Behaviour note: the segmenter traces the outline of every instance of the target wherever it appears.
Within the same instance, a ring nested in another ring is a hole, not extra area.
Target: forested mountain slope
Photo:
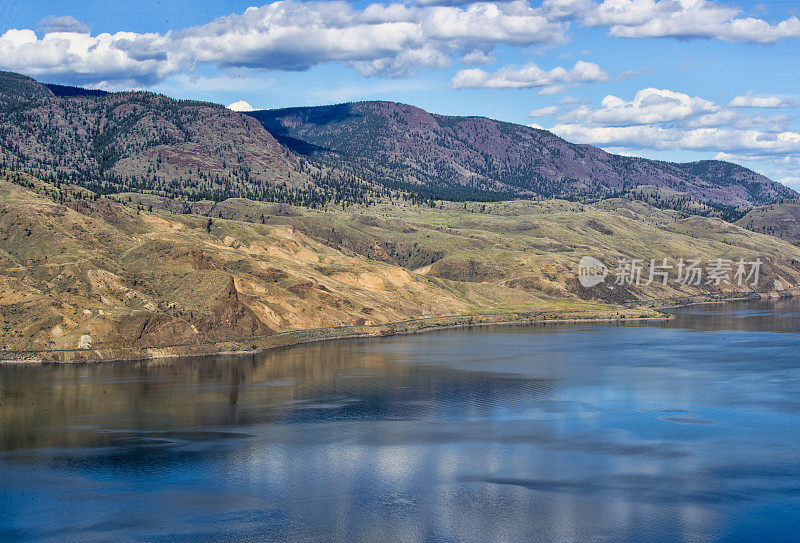
[[[677,164],[611,154],[593,146],[572,144],[547,131],[481,117],[458,117],[435,115],[413,106],[390,102],[361,102],[326,106],[292,108],[251,112],[278,140],[299,153],[368,178],[373,177],[389,185],[456,199],[466,199],[475,195],[494,195],[496,199],[533,195],[545,196],[602,198],[618,194],[640,186],[667,188],[706,203],[742,208],[765,204],[796,195],[791,189],[738,165],[719,161]]]

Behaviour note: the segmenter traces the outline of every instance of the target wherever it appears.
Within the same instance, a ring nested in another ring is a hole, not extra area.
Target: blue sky
[[[42,81],[119,90],[148,89],[176,97],[202,99],[227,104],[244,99],[257,109],[369,99],[399,100],[442,114],[479,115],[547,128],[572,141],[595,144],[614,152],[681,161],[718,157],[737,162],[800,189],[800,62],[800,5],[790,1],[729,3],[700,0],[561,0],[467,3],[450,0],[420,0],[403,4],[363,2],[280,2],[144,0],[114,3],[99,0],[39,1],[4,0],[0,7],[0,68],[26,73]]]

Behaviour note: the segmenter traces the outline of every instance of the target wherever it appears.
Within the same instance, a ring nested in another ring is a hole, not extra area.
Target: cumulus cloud
[[[558,112],[558,107],[554,106],[548,106],[536,109],[529,112],[528,116],[532,118],[547,116],[553,115]]]
[[[557,123],[551,130],[558,135],[572,141],[628,150],[674,150],[711,151],[726,159],[747,160],[768,162],[775,167],[786,167],[788,159],[800,161],[800,134],[789,128],[792,117],[781,115],[766,116],[758,114],[747,114],[739,110],[727,108],[707,99],[665,89],[646,88],[639,90],[630,101],[609,95],[602,100],[599,107],[580,106],[560,116]]]
[[[594,109],[588,106],[581,106],[568,113],[562,120],[602,126],[623,126],[670,122],[683,120],[703,114],[712,113],[719,110],[719,106],[713,102],[681,93],[663,89],[647,88],[638,91],[631,101],[626,101],[611,94],[603,98],[600,108]]]
[[[0,36],[0,65],[3,69],[21,72],[35,76],[58,77],[62,80],[70,82],[136,81],[153,82],[176,72],[188,65],[185,55],[173,51],[168,39],[158,34],[140,34],[128,32],[91,36],[85,33],[71,32],[52,32],[44,35],[40,40],[32,30],[10,29]]]
[[[498,89],[521,88],[542,88],[546,91],[554,89],[560,91],[566,86],[590,83],[609,80],[608,75],[596,64],[579,60],[572,68],[568,69],[557,67],[550,70],[545,70],[532,63],[518,68],[510,67],[505,67],[493,73],[489,73],[479,68],[461,70],[453,78],[451,82],[452,87],[456,89],[467,88],[493,88]]]
[[[248,9],[242,14],[220,18],[204,26],[184,30],[174,36],[190,50],[197,51],[196,61],[213,62],[223,66],[293,70],[301,70],[326,62],[340,62],[353,66],[363,75],[405,76],[420,68],[437,68],[449,65],[452,55],[477,50],[487,53],[498,44],[521,46],[542,43],[556,43],[566,40],[563,25],[549,21],[524,2],[471,4],[465,7],[439,6],[369,5],[359,10],[345,2],[298,2],[284,1]]]
[[[87,25],[67,15],[45,17],[38,26],[39,37],[31,29],[11,29],[0,37],[0,68],[72,82],[119,84],[128,81],[145,84],[192,70],[204,62],[225,68],[249,68],[275,70],[305,70],[320,64],[335,62],[355,68],[364,76],[404,77],[420,69],[445,67],[457,59],[476,66],[493,62],[492,51],[499,45],[518,47],[559,44],[569,40],[566,32],[571,20],[586,26],[608,27],[610,35],[631,38],[663,37],[715,39],[764,43],[800,36],[800,19],[793,17],[775,23],[744,16],[738,8],[706,0],[546,0],[533,7],[527,0],[497,1],[472,3],[455,0],[418,0],[412,4],[352,4],[341,0],[301,2],[294,0],[281,0],[215,19],[207,24],[161,34],[124,32],[91,36]],[[541,95],[557,93],[576,82],[569,80],[540,85],[537,81],[548,78],[558,79],[558,74],[540,73],[528,66],[517,70],[507,68],[499,73],[459,72],[455,84],[502,88],[539,87]],[[597,76],[606,77],[595,65],[585,63]]]
[[[73,80],[116,80],[153,81],[203,63],[211,63],[221,67],[284,70],[305,70],[319,64],[336,62],[354,67],[363,75],[404,76],[422,68],[439,68],[464,55],[467,61],[489,61],[492,49],[500,44],[520,46],[566,42],[565,25],[548,19],[536,8],[521,0],[511,2],[421,6],[371,4],[361,8],[342,1],[302,2],[283,0],[215,19],[208,24],[163,34],[143,34],[128,32],[90,36],[86,27],[71,17],[50,18],[41,24],[43,36],[40,40],[32,30],[9,29],[0,39],[0,67],[36,75],[73,76]]]
[[[553,127],[552,131],[567,140],[604,146],[623,147],[634,149],[723,151],[729,153],[734,152],[744,155],[771,156],[791,154],[800,154],[800,134],[794,132],[768,133],[755,130],[743,130],[720,128],[704,128],[689,130],[650,125],[605,127],[592,127],[570,124],[560,124]]]
[[[243,100],[239,100],[228,105],[227,109],[238,112],[248,112],[255,111],[255,108],[248,102]]]
[[[89,34],[89,26],[69,15],[61,16],[56,16],[50,15],[41,19],[37,26],[37,30],[43,34],[55,32],[71,32],[85,34]]]
[[[576,106],[574,105],[589,103],[588,99],[571,96],[566,96],[556,101],[557,104],[571,106]]]
[[[567,87],[564,85],[550,85],[552,86],[547,86],[540,89],[537,94],[543,96],[549,96],[563,93],[567,91]]]
[[[800,106],[800,102],[794,99],[776,96],[760,96],[747,93],[746,95],[738,96],[733,99],[729,105],[734,108],[763,108],[767,109],[790,108],[794,108]]]
[[[599,6],[592,0],[544,0],[542,3],[542,10],[551,20],[575,20],[587,16]]]
[[[447,67],[450,63],[450,57],[434,47],[427,46],[417,49],[411,49],[399,52],[396,56],[375,59],[368,61],[359,61],[350,63],[362,76],[407,77],[422,68],[433,69]]]
[[[590,0],[544,0],[541,10],[554,20],[579,20],[584,26],[597,27],[608,27],[611,36],[626,38],[658,38],[669,37],[683,39],[712,39],[758,43],[773,43],[782,39],[800,37],[800,20],[795,15],[773,25],[762,19],[744,16],[741,10],[718,2],[705,0],[606,0],[598,2]]]
[[[466,64],[473,65],[487,65],[495,63],[496,61],[492,54],[488,52],[477,50],[473,50],[466,54],[462,57],[462,61]]]
[[[420,13],[419,21],[424,34],[431,39],[456,43],[462,46],[483,44],[490,45],[500,43],[522,46],[538,43],[558,43],[566,40],[563,25],[550,21],[524,1],[517,0],[506,4],[480,3],[472,4],[465,9],[440,7],[426,9]]]
[[[174,40],[194,52],[199,62],[211,62],[228,67],[263,68],[285,70],[304,70],[320,63],[334,61],[366,61],[393,58],[405,50],[417,48],[422,42],[418,26],[409,20],[409,8],[394,5],[395,9],[369,6],[363,11],[357,11],[345,2],[316,3],[276,2],[257,8],[249,8],[242,14],[222,17],[204,26],[190,28],[175,34]]]
[[[627,127],[639,125],[667,125],[671,127],[685,129],[726,127],[740,129],[755,129],[771,133],[784,132],[792,120],[792,116],[784,115],[747,114],[737,109],[724,107],[717,103],[700,97],[670,90],[650,87],[637,91],[632,99],[628,100],[612,95],[605,96],[597,108],[584,105],[574,108],[558,118],[562,124],[579,124],[589,127]]]

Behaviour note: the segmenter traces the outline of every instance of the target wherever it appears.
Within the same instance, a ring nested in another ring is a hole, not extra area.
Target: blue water
[[[670,322],[645,324],[475,328],[401,337],[310,344],[255,356],[69,366],[0,366],[0,541],[396,541],[733,542],[800,541],[800,303],[782,302],[689,307]]]

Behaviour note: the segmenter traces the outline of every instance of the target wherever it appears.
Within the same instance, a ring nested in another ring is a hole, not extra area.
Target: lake
[[[0,366],[0,541],[364,541],[731,542],[800,541],[800,301],[695,306],[676,310],[676,319],[666,322],[473,328],[407,336],[314,343],[245,357],[220,357],[90,365]]]

